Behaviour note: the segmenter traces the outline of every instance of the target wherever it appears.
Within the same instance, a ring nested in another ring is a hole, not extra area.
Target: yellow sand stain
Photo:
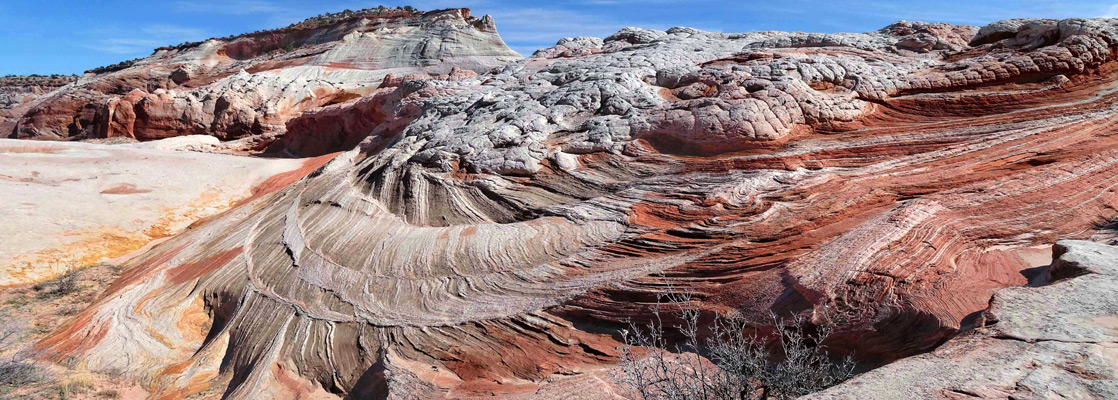
[[[102,259],[121,256],[141,247],[151,239],[144,235],[117,229],[89,228],[80,231],[73,235],[83,238],[56,247],[40,250],[29,254],[18,256],[6,265],[0,266],[0,288],[50,279],[63,274],[73,269],[95,264]]]
[[[176,327],[186,344],[195,348],[201,346],[212,324],[212,320],[209,313],[206,310],[204,301],[202,296],[195,296],[194,301],[183,312],[176,325]]]
[[[247,192],[232,196],[217,189],[210,188],[184,206],[160,210],[164,215],[141,232],[128,231],[117,227],[100,226],[60,232],[58,237],[77,238],[61,245],[17,256],[7,263],[0,265],[0,288],[49,280],[73,270],[93,265],[103,260],[120,257],[141,248],[150,241],[175,235],[187,229],[194,221],[218,214],[232,207],[241,199],[251,194]]]
[[[229,377],[220,377],[220,365],[228,345],[228,334],[222,334],[215,338],[210,345],[180,362],[174,363],[161,371],[156,381],[151,382],[153,394],[152,398],[163,399],[181,399],[193,396],[210,389],[227,386]]]

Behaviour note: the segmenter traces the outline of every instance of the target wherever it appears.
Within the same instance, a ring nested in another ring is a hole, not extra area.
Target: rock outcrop
[[[438,95],[439,91],[434,87],[425,83],[427,77],[419,75],[399,77],[389,73],[374,93],[347,102],[312,110],[287,122],[287,134],[282,138],[283,147],[288,153],[299,156],[315,156],[352,149],[366,139],[394,138],[421,112],[420,101]],[[435,79],[455,81],[478,76],[474,71],[454,68],[446,75],[436,76]]]
[[[892,398],[958,399],[971,398],[1118,398],[1118,353],[1114,350],[1118,339],[1118,281],[1118,247],[1082,241],[1060,241],[1053,248],[1054,258],[1046,277],[1054,283],[1041,287],[1015,287],[1001,290],[992,299],[979,328],[951,340],[932,353],[904,359],[865,374],[834,388],[806,397],[811,399]]]
[[[47,76],[37,75],[31,76],[7,76],[0,79],[0,134],[10,133],[10,127],[14,127],[19,118],[27,109],[26,105],[36,98],[49,93],[76,80],[78,76],[54,75]]]
[[[0,78],[0,110],[9,110],[28,102],[38,96],[52,91],[75,81],[77,76],[57,75],[44,76],[40,75],[32,76],[7,76]]]
[[[288,145],[314,153],[361,141],[300,181],[247,203],[166,242],[132,262],[127,273],[96,303],[39,345],[47,356],[138,380],[156,394],[286,398],[301,394],[396,397],[609,395],[608,385],[594,374],[612,361],[622,321],[647,317],[647,304],[669,285],[695,292],[696,306],[765,321],[769,312],[800,312],[841,322],[839,342],[867,362],[883,362],[931,349],[975,321],[996,289],[1026,283],[1027,270],[1047,263],[1042,254],[1058,238],[1088,238],[1118,215],[1118,136],[1113,135],[1118,45],[1118,20],[1010,20],[983,28],[906,22],[865,34],[748,33],[724,34],[677,27],[667,31],[627,28],[606,38],[572,38],[491,72],[455,80],[401,79],[397,86],[314,113]]]
[[[317,23],[314,19],[287,28],[158,49],[152,56],[113,67],[93,70],[59,92],[37,99],[15,122],[0,127],[5,136],[16,138],[74,139],[130,137],[143,141],[183,135],[212,135],[224,141],[240,139],[242,148],[260,150],[284,132],[286,121],[309,109],[359,97],[375,89],[386,74],[447,74],[453,67],[481,72],[521,57],[506,46],[497,34],[492,18],[473,18],[466,8],[419,13],[375,9]]]

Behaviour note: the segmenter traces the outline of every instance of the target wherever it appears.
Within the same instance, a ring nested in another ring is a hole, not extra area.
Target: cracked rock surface
[[[905,21],[867,34],[716,33],[678,27],[666,31],[626,28],[607,38],[568,38],[532,56],[479,75],[447,73],[447,79],[385,78],[382,90],[292,119],[289,146],[314,155],[354,145],[302,180],[245,204],[166,242],[130,263],[129,271],[96,303],[39,345],[50,357],[79,359],[88,369],[119,372],[157,393],[225,397],[306,395],[415,397],[610,397],[614,393],[601,372],[613,362],[618,330],[626,320],[648,318],[648,306],[669,285],[695,292],[696,306],[764,322],[770,312],[795,312],[842,321],[839,344],[868,362],[885,362],[931,349],[964,327],[998,289],[1026,283],[1027,270],[1049,263],[1042,254],[1059,238],[1089,238],[1118,216],[1118,138],[1115,131],[1118,20],[1012,20],[981,28]]]
[[[1053,248],[1053,260],[1048,273],[1053,282],[1043,287],[1013,287],[997,291],[984,315],[985,325],[951,340],[931,353],[904,359],[865,374],[831,389],[805,397],[809,399],[887,398],[961,399],[970,398],[1118,398],[1118,288],[1118,247],[1083,241],[1059,241]]]

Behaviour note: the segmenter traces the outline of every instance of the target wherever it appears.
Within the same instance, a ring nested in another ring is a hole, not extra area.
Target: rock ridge
[[[737,314],[763,325],[772,311],[842,321],[835,346],[878,365],[933,349],[965,327],[999,289],[1027,283],[1028,271],[1048,263],[1043,254],[1059,238],[1090,238],[1118,218],[1118,142],[1113,115],[1118,104],[1118,19],[1037,20],[1002,21],[983,28],[906,21],[863,34],[717,33],[679,27],[663,31],[628,27],[604,39],[573,38],[479,75],[441,70],[438,77],[381,76],[382,87],[290,120],[285,146],[313,155],[358,143],[296,183],[255,199],[156,247],[130,263],[128,272],[111,290],[39,346],[53,359],[77,358],[92,371],[117,371],[159,395],[221,392],[223,397],[307,395],[425,397],[601,395],[614,393],[602,372],[610,366],[624,320],[650,318],[646,307],[668,286],[691,291],[702,310]]]
[[[314,24],[157,49],[151,56],[126,63],[120,68],[88,73],[52,95],[36,99],[16,120],[0,127],[6,136],[14,138],[53,139],[78,139],[128,137],[143,141],[190,134],[212,135],[224,141],[241,140],[235,145],[248,150],[260,151],[284,133],[286,121],[310,109],[362,96],[376,88],[386,74],[447,74],[453,67],[481,72],[519,58],[497,35],[492,19],[472,17],[468,9],[451,9],[423,13],[387,12],[370,15],[360,14]]]

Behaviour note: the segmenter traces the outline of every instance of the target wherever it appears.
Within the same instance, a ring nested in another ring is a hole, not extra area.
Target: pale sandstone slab
[[[140,248],[149,241],[178,233],[195,221],[221,212],[252,193],[253,188],[270,177],[299,167],[302,161],[287,159],[267,159],[153,149],[146,146],[40,142],[0,139],[0,192],[6,205],[0,213],[0,287],[44,279],[109,258],[118,257]]]

